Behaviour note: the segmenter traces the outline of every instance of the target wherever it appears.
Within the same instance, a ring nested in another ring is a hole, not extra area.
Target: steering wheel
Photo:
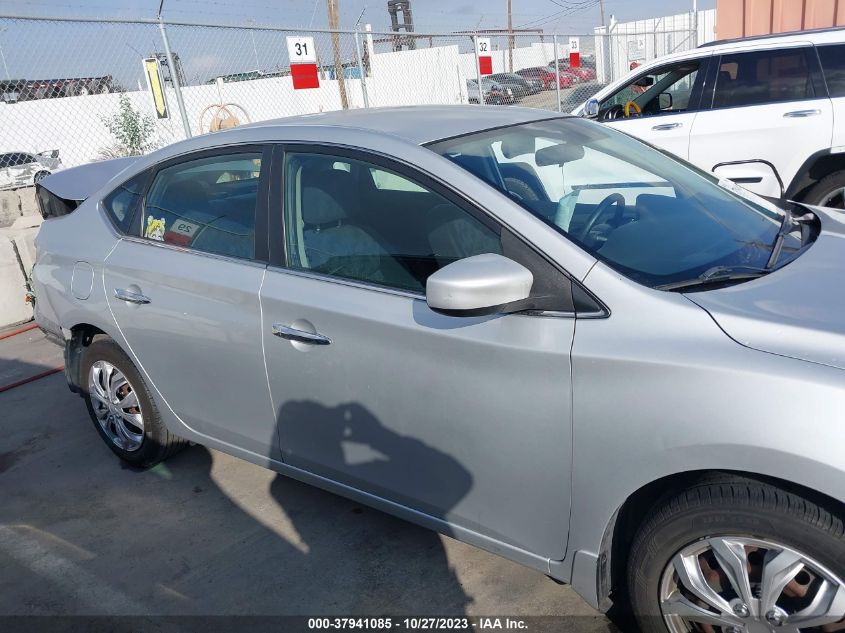
[[[616,212],[613,217],[614,220],[621,220],[623,214],[626,208],[626,204],[624,196],[621,193],[615,192],[610,194],[599,203],[596,208],[586,221],[583,227],[576,236],[579,240],[583,241],[589,234],[601,216],[608,210],[611,205],[616,204],[617,208]]]
[[[624,117],[624,106],[620,104],[615,104],[604,111],[600,118],[601,121],[616,120]]]
[[[634,102],[629,100],[624,106],[624,114],[626,118],[631,117],[631,109],[635,112],[636,116],[642,116],[642,111],[639,105]]]

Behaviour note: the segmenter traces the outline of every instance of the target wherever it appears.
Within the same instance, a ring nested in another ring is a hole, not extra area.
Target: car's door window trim
[[[180,164],[232,154],[255,153],[261,154],[261,166],[257,186],[255,213],[254,253],[252,258],[243,258],[204,251],[188,247],[158,242],[141,237],[141,213],[136,213],[127,233],[119,233],[123,238],[148,244],[153,243],[159,246],[172,247],[181,252],[188,252],[194,254],[211,255],[239,262],[258,262],[264,265],[269,261],[269,240],[268,233],[270,209],[269,188],[273,166],[272,156],[274,145],[266,143],[244,143],[204,149],[175,156],[147,169],[149,173],[138,206],[143,209],[152,184],[163,170]],[[139,175],[135,174],[125,180],[121,185]],[[111,194],[109,191],[99,203]]]
[[[425,294],[358,280],[350,280],[311,271],[296,270],[288,267],[284,232],[285,207],[283,178],[285,162],[287,153],[301,153],[322,154],[361,161],[390,170],[437,193],[481,223],[504,236],[505,232],[540,259],[548,266],[569,281],[571,288],[570,300],[574,300],[576,285],[599,306],[603,317],[610,316],[610,311],[607,306],[578,280],[554,262],[542,251],[512,228],[448,183],[414,165],[405,162],[398,158],[373,151],[345,145],[320,142],[281,142],[276,144],[280,149],[273,152],[274,165],[272,169],[276,182],[271,185],[271,196],[270,227],[268,234],[275,235],[274,240],[282,239],[281,246],[277,241],[271,248],[268,268],[278,271],[364,289],[424,300]],[[576,312],[574,302],[571,309],[540,311],[532,313],[567,318],[575,318]],[[282,230],[277,229],[282,224]]]

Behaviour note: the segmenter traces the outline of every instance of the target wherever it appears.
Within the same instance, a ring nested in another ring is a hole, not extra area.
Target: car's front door
[[[808,44],[771,50],[754,50],[725,54],[715,61],[717,70],[711,104],[705,103],[692,125],[689,160],[700,167],[717,175],[732,180],[755,193],[776,198],[781,196],[802,164],[816,152],[830,148],[833,129],[833,109],[818,70],[818,60],[813,47]]]
[[[606,124],[667,150],[684,159],[688,158],[690,133],[697,111],[708,55],[658,67],[640,74],[626,86],[601,102],[600,107],[600,117]]]
[[[284,171],[286,266],[269,267],[261,293],[266,361],[283,459],[290,465],[548,558],[563,558],[567,534],[570,495],[571,431],[570,353],[575,321],[565,316],[515,315],[459,318],[434,313],[423,299],[427,275],[457,259],[486,252],[509,254],[519,240],[421,174],[364,155],[304,148],[286,153]]]
[[[264,456],[278,456],[277,444],[272,441],[273,421],[261,346],[259,290],[265,271],[266,180],[270,161],[261,146],[225,149],[184,158],[163,166],[153,175],[129,235],[119,241],[104,264],[104,281],[109,305],[127,345],[158,392],[183,423],[200,433]],[[113,202],[108,198],[103,204],[126,206],[118,191]]]

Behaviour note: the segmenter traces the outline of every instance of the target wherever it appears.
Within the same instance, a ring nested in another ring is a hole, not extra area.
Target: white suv
[[[624,78],[602,89],[592,99],[577,109],[576,114],[587,115],[669,151],[718,176],[733,181],[758,194],[774,198],[785,198],[845,209],[845,28],[835,28],[717,42],[645,63]]]

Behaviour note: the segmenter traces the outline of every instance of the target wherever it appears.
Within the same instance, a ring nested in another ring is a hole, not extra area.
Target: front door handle
[[[819,115],[821,114],[821,110],[817,109],[809,109],[805,110],[800,110],[787,112],[782,116],[785,118],[801,118]]]
[[[676,123],[663,124],[657,125],[652,127],[652,130],[657,131],[663,131],[680,128],[684,124],[676,122]]]
[[[133,292],[123,289],[115,289],[114,296],[118,299],[135,304],[148,304],[152,301],[148,297],[142,294]]]
[[[284,339],[312,345],[328,345],[332,342],[329,338],[318,333],[309,332],[281,324],[273,324],[272,329],[274,335]]]

